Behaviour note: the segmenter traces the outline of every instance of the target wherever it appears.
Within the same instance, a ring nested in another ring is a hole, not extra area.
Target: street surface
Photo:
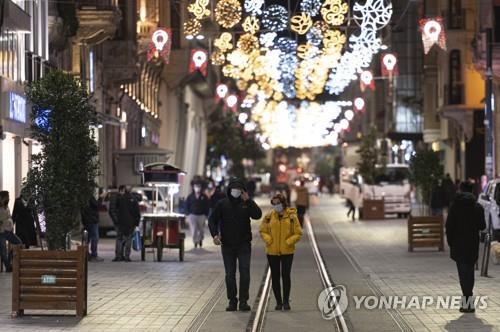
[[[350,303],[344,315],[349,331],[500,331],[500,265],[490,265],[490,278],[479,277],[478,270],[474,295],[488,295],[488,307],[473,314],[461,314],[457,310],[428,308],[421,310],[356,309],[351,296],[390,295],[447,296],[461,294],[455,264],[448,257],[449,252],[440,253],[436,250],[422,250],[412,253],[407,252],[407,238],[406,221],[401,219],[389,219],[381,221],[350,221],[346,216],[346,209],[341,198],[324,196],[316,201],[309,214],[319,248],[333,282],[346,287]],[[255,313],[225,312],[226,300],[222,259],[219,248],[212,245],[207,229],[203,249],[194,249],[189,236],[186,240],[186,257],[183,263],[177,262],[177,250],[165,251],[163,263],[154,262],[152,253],[147,254],[147,262],[140,262],[139,252],[134,252],[131,263],[112,263],[114,239],[102,239],[100,245],[100,255],[106,259],[103,263],[89,263],[89,315],[80,321],[69,313],[59,316],[43,312],[11,320],[11,274],[0,273],[0,331],[244,331],[250,328]],[[265,318],[264,331],[335,331],[334,322],[322,319],[316,299],[323,288],[306,231],[297,248],[292,269],[291,312],[275,312],[272,291]],[[254,312],[257,308],[257,299],[267,264],[262,241],[257,233],[259,222],[255,222],[252,261],[252,276],[249,302]],[[264,211],[269,211],[268,199],[258,199]]]

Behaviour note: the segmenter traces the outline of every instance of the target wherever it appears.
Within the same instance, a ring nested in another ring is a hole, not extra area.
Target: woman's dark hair
[[[286,197],[282,194],[279,193],[274,196],[273,196],[271,200],[271,204],[273,204],[273,201],[278,200],[279,200],[283,207],[283,208],[287,208],[288,206]]]
[[[4,207],[6,205],[9,198],[9,192],[7,191],[0,191],[0,206]]]

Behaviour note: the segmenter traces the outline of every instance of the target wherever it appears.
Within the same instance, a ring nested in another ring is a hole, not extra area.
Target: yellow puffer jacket
[[[302,233],[302,229],[297,216],[297,212],[295,208],[287,208],[280,217],[274,210],[265,216],[260,226],[260,234],[266,245],[266,253],[269,255],[284,255],[293,254],[295,251],[295,244],[301,239]]]

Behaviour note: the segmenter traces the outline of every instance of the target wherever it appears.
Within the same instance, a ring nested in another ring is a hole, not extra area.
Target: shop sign
[[[13,92],[9,92],[9,117],[10,119],[24,123],[26,122],[26,99],[22,96]]]
[[[57,279],[55,275],[42,275],[41,278],[41,284],[44,285],[51,285],[56,284],[56,281]]]

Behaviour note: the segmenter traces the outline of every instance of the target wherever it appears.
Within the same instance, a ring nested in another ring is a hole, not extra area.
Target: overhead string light
[[[215,12],[215,19],[218,24],[223,27],[228,29],[233,27],[237,25],[240,21],[242,16],[242,9],[239,0],[218,0],[216,5]]]
[[[314,17],[318,15],[320,11],[321,5],[322,5],[321,0],[302,0],[300,4],[300,10],[308,14],[312,17]]]
[[[286,30],[288,27],[288,12],[286,8],[280,5],[271,5],[263,11],[262,18],[261,22],[264,28],[271,31],[278,32]]]

